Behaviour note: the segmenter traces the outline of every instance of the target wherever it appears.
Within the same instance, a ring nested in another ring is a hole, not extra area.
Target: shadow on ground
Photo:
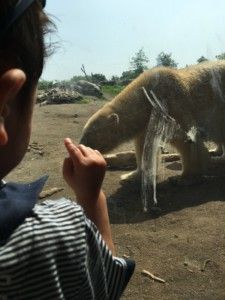
[[[185,208],[197,206],[208,202],[217,201],[225,201],[225,175],[220,174],[225,174],[225,162],[214,161],[210,169],[210,176],[205,176],[202,182],[194,185],[186,186],[178,186],[174,184],[168,179],[162,182],[157,185],[157,191],[158,209],[148,212],[143,211],[141,184],[133,182],[125,182],[121,184],[117,191],[110,196],[108,200],[108,204],[110,213],[110,219],[113,224],[138,223],[147,220],[160,217],[160,216],[168,214],[172,212],[179,211]],[[150,200],[150,205],[153,206],[153,201]],[[149,199],[153,199],[151,195],[149,195]]]

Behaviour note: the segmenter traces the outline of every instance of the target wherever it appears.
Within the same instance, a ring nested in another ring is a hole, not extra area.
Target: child
[[[75,146],[69,138],[64,141],[69,157],[64,159],[63,174],[66,181],[75,192],[78,204],[63,198],[57,201],[49,200],[37,205],[37,198],[46,180],[45,176],[32,183],[26,184],[6,183],[2,180],[0,188],[0,299],[32,300],[39,299],[119,299],[133,272],[134,265],[132,261],[121,259],[114,257],[114,247],[112,239],[105,196],[101,188],[105,173],[106,164],[101,154],[96,150],[81,145]],[[49,20],[43,10],[46,1],[34,0],[1,0],[0,5],[0,152],[0,179],[4,178],[22,159],[29,143],[32,117],[38,80],[42,72],[44,58],[46,50],[44,46],[44,35],[50,24]]]

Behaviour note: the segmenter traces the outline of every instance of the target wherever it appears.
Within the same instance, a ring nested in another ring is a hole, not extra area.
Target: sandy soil
[[[127,255],[136,260],[136,268],[135,273],[123,297],[128,300],[160,300],[221,300],[225,299],[225,188],[225,162],[216,159],[212,166],[212,174],[217,176],[207,178],[203,182],[193,186],[180,187],[173,185],[167,181],[168,177],[180,174],[181,166],[179,162],[160,164],[159,173],[163,180],[159,185],[157,191],[159,206],[163,211],[158,216],[143,212],[142,207],[140,185],[133,183],[120,184],[120,175],[128,171],[107,171],[104,183],[104,188],[107,195],[112,228],[118,256]],[[61,187],[65,189],[51,197],[56,199],[63,195],[73,198],[73,194],[64,183],[61,173],[62,162],[66,153],[63,146],[63,138],[68,136],[79,142],[82,128],[87,119],[101,106],[102,102],[96,101],[89,104],[56,105],[40,107],[36,106],[34,117],[34,124],[30,150],[23,161],[15,171],[7,179],[19,181],[29,181],[47,173],[49,178],[46,188]],[[145,277],[140,273],[144,269],[165,280],[164,284]],[[122,145],[119,150],[133,150],[133,143]]]

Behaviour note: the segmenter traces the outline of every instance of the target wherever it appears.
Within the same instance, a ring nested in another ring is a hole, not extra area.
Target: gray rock
[[[94,96],[99,98],[103,96],[103,94],[99,86],[95,84],[88,81],[83,80],[79,80],[73,85],[73,89],[80,93],[84,95]]]

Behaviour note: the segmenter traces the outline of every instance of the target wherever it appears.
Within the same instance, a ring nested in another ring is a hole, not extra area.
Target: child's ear
[[[18,69],[11,69],[7,71],[6,71],[1,75],[0,80],[0,114],[1,116],[4,108],[4,105],[7,104],[7,100],[8,101],[14,97],[16,97],[26,80],[26,78],[25,74],[22,70]]]
[[[26,80],[26,78],[25,74],[22,70],[18,69],[11,69],[7,71],[6,71],[1,75],[0,80],[0,145],[4,145],[6,144],[8,140],[8,136],[4,125],[4,117],[5,119],[4,112],[8,101],[16,97],[21,89]]]

